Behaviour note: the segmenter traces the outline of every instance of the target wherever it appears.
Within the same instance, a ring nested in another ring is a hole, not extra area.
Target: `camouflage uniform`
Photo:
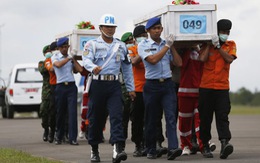
[[[131,120],[130,116],[131,112],[131,106],[132,102],[130,97],[129,94],[129,93],[126,88],[125,83],[121,83],[122,94],[123,104],[123,125],[124,135],[127,140],[128,134],[128,124],[130,118]]]
[[[40,61],[38,65],[38,68],[40,72],[41,73],[43,78],[42,93],[42,102],[40,106],[40,114],[42,118],[42,127],[45,129],[49,129],[49,121],[50,115],[49,117],[50,109],[49,111],[50,105],[50,101],[51,101],[50,97],[51,93],[51,87],[49,81],[49,73],[47,69],[46,69],[44,65],[44,61]]]

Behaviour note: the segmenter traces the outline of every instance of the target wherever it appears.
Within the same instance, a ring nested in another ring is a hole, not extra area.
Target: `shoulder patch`
[[[83,52],[83,56],[87,56],[89,54],[89,50],[87,49]]]

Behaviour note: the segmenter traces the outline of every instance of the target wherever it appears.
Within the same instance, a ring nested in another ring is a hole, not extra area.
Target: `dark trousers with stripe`
[[[89,145],[96,145],[102,142],[102,137],[103,137],[102,133],[108,116],[110,121],[110,143],[113,144],[126,141],[123,132],[122,118],[123,116],[123,103],[122,96],[121,85],[119,81],[105,81],[93,80],[90,87],[89,94],[89,108],[87,118],[89,120],[88,141]]]

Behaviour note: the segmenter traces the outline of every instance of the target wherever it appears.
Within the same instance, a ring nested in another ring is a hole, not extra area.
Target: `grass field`
[[[0,162],[3,163],[60,163],[62,162],[51,160],[49,160],[45,158],[41,157],[35,157],[27,153],[20,151],[19,151],[12,149],[0,148]]]
[[[249,115],[260,114],[260,106],[254,106],[256,107],[250,106],[236,105],[232,105],[231,110],[231,115],[237,115],[235,114],[242,115]]]

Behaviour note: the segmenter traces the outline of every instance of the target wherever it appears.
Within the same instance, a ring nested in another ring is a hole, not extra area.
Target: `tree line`
[[[237,105],[241,105],[256,106],[260,106],[260,92],[258,91],[256,91],[253,93],[249,90],[244,87],[243,87],[238,90],[239,91],[234,92],[230,92],[230,96],[231,104]]]

